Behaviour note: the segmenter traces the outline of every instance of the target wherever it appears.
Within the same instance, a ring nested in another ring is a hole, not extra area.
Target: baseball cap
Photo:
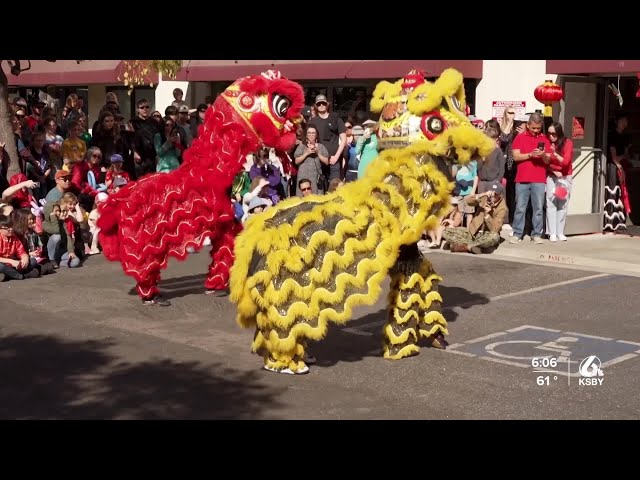
[[[70,172],[63,170],[58,170],[57,172],[56,170],[55,179],[57,180],[63,178],[70,178],[71,176]]]
[[[181,105],[178,110],[178,113],[189,113],[189,107],[185,105]]]
[[[479,182],[478,189],[478,193],[483,193],[488,191],[492,191],[499,194],[504,194],[504,188],[501,182],[496,180],[497,181],[483,181]]]
[[[123,158],[120,154],[113,154],[110,158],[110,162],[113,163],[119,163],[124,161]]]
[[[316,96],[315,103],[316,104],[323,102],[328,103],[326,96],[322,94],[320,94]]]
[[[357,125],[352,128],[352,135],[355,136],[360,136],[364,135],[364,130],[361,126]]]
[[[248,210],[251,211],[255,208],[261,206],[269,206],[268,202],[264,199],[260,197],[256,196],[250,201],[248,206]]]

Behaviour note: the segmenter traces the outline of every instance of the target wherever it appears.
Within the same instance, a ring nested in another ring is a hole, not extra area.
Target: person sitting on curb
[[[487,253],[499,243],[502,226],[506,220],[508,212],[504,198],[504,189],[501,183],[495,181],[487,192],[466,196],[465,201],[468,206],[476,208],[468,227],[446,228],[443,233],[443,237],[450,245],[450,250],[454,252]]]

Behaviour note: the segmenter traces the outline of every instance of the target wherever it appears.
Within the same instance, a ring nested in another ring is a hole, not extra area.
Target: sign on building
[[[526,112],[526,101],[498,101],[492,101],[492,118],[499,120],[503,119],[504,112],[506,108],[514,108],[516,113],[515,120],[525,116]]]

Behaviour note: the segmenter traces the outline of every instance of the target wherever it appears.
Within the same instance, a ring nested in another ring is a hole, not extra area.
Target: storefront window
[[[371,96],[371,92],[367,92],[367,86],[349,86],[347,87],[335,87],[333,90],[333,111],[337,113],[343,120],[350,120],[357,123],[361,123],[369,118],[369,105]]]

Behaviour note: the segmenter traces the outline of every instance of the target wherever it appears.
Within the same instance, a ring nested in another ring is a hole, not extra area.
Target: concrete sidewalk
[[[509,244],[508,231],[502,231],[503,241],[492,254],[482,254],[483,258],[553,266],[640,277],[640,238],[622,234],[603,234],[581,235],[571,237],[565,242],[550,242],[546,240],[541,244],[534,244],[527,235],[519,244]],[[427,250],[426,255],[432,252],[451,254],[448,250]]]

